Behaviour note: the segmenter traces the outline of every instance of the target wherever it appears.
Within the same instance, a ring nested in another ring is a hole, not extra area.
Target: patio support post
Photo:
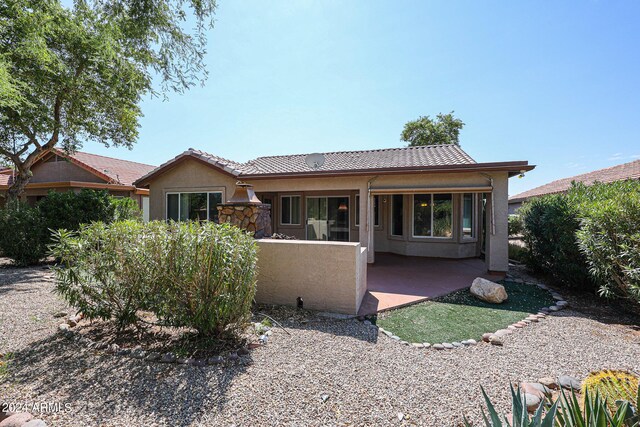
[[[367,248],[367,263],[373,263],[374,259],[374,251],[368,247],[373,244],[373,236],[369,234],[371,230],[369,218],[371,217],[369,212],[371,204],[368,187],[366,183],[359,188],[359,204],[360,202],[359,211],[360,216],[359,219],[359,239],[361,246]]]
[[[493,175],[493,188],[492,192],[488,194],[487,205],[485,246],[486,262],[487,270],[493,272],[508,272],[508,177],[506,173],[497,173]]]

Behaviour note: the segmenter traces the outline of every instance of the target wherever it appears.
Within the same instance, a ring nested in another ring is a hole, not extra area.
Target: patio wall
[[[296,306],[298,296],[304,300],[304,308],[308,309],[356,315],[366,291],[367,279],[367,251],[359,243],[303,241],[261,239],[257,241],[259,246],[258,263],[258,286],[256,299],[258,303]]]

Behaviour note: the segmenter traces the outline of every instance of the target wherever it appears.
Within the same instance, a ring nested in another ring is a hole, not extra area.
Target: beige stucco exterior
[[[256,298],[257,303],[272,304],[296,305],[298,296],[303,299],[305,309],[335,312],[356,315],[366,291],[367,258],[365,249],[358,243],[334,242],[295,241],[262,239],[258,241],[259,250],[258,261],[258,282]]]
[[[360,243],[363,248],[374,248],[368,251],[368,262],[375,262],[375,252],[390,252],[405,255],[450,258],[480,257],[484,238],[487,266],[488,270],[501,272],[508,269],[507,209],[508,195],[508,172],[448,172],[444,173],[414,173],[387,175],[374,175],[264,179],[248,179],[243,181],[253,185],[256,193],[261,200],[268,200],[272,205],[273,231],[306,239],[306,231],[304,218],[307,197],[320,196],[349,196],[349,241]],[[197,160],[188,158],[149,181],[151,219],[166,219],[167,192],[192,192],[221,191],[225,201],[233,194],[237,178]],[[412,193],[429,192],[453,193],[453,235],[449,238],[435,238],[413,237],[412,232]],[[477,194],[474,221],[475,236],[471,239],[461,236],[461,196],[463,192]],[[287,195],[301,195],[301,220],[299,225],[281,225],[280,220],[280,197]],[[391,205],[390,201],[391,193],[403,194],[404,231],[402,236],[392,236],[390,230]],[[373,226],[373,204],[372,197],[378,193],[380,200],[381,220],[379,226]],[[486,236],[481,236],[482,194],[486,194]],[[356,225],[356,196],[359,196],[360,210],[359,225]]]

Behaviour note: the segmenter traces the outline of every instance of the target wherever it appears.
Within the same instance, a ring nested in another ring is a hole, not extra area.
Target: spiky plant
[[[638,377],[626,371],[618,370],[601,370],[590,373],[583,382],[582,389],[582,393],[586,402],[587,393],[593,396],[597,392],[602,398],[607,400],[610,411],[614,413],[617,409],[615,402],[620,400],[627,401],[636,401],[638,394],[637,392],[639,383]]]

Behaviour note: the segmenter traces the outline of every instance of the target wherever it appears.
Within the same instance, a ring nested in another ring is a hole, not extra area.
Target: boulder
[[[479,277],[474,280],[470,289],[471,294],[482,301],[499,304],[507,300],[508,296],[505,289],[502,285],[493,282]]]
[[[24,412],[20,412],[12,415],[0,422],[0,427],[21,427],[26,423],[33,419],[33,417],[31,414]]]

